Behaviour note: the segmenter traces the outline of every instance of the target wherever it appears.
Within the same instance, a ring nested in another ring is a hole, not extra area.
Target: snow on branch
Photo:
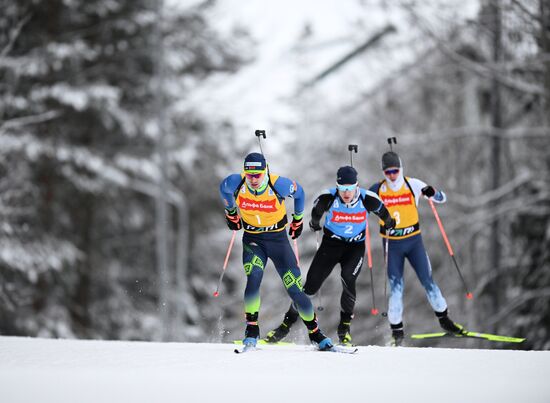
[[[503,129],[476,126],[472,127],[467,127],[446,128],[442,128],[432,132],[416,132],[396,133],[399,137],[401,143],[411,146],[422,146],[438,142],[446,142],[457,139],[468,138],[488,137],[492,138],[496,137],[509,140],[541,139],[550,139],[550,127],[526,127]]]
[[[0,262],[11,268],[25,273],[31,282],[36,282],[40,273],[50,270],[61,270],[67,264],[70,266],[83,256],[82,252],[73,244],[67,241],[51,238],[23,242],[16,238],[12,237],[2,237],[0,241]]]
[[[0,154],[6,154],[17,151],[25,153],[30,160],[36,160],[40,157],[46,156],[57,161],[62,164],[72,164],[94,174],[98,178],[122,188],[127,188],[152,197],[158,197],[160,192],[158,184],[153,182],[134,177],[124,171],[111,163],[105,158],[92,152],[86,148],[66,145],[54,145],[47,141],[38,139],[33,134],[16,135],[18,136],[0,133],[0,140],[3,146],[0,150]],[[180,191],[173,187],[170,187],[167,194],[163,195],[169,203],[179,206],[184,205],[184,198]],[[71,170],[69,170],[64,172],[70,177]]]
[[[486,205],[482,208],[475,209],[473,213],[469,213],[466,215],[462,215],[457,218],[450,220],[445,223],[445,227],[449,233],[453,233],[467,227],[469,235],[463,239],[456,249],[458,250],[462,248],[463,244],[477,234],[485,230],[490,223],[502,216],[509,216],[514,213],[518,213],[527,211],[531,212],[535,206],[539,203],[550,200],[550,192],[542,192],[534,196],[528,196],[516,197],[509,201],[498,204],[497,207]]]
[[[531,180],[533,177],[532,173],[528,172],[523,172],[513,179],[508,181],[503,185],[496,189],[491,190],[479,195],[477,195],[473,200],[472,197],[457,194],[453,197],[457,204],[464,208],[477,209],[495,202],[508,194],[513,192],[520,187]]]
[[[498,80],[501,84],[509,88],[517,90],[526,93],[545,96],[545,91],[543,85],[536,85],[505,75],[500,71],[495,68],[476,62],[458,53],[450,46],[440,39],[436,33],[428,25],[415,11],[411,5],[404,4],[403,6],[409,13],[415,21],[420,29],[434,41],[441,52],[462,67],[484,78],[494,79]]]

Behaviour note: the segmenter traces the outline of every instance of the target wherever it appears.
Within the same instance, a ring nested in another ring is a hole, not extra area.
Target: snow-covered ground
[[[361,347],[357,355],[315,352],[308,346],[263,346],[261,351],[242,355],[233,354],[234,345],[225,344],[209,344],[59,340],[12,337],[0,337],[0,403],[29,402],[35,403],[170,402],[215,402],[219,403],[240,402],[314,402],[398,402],[402,403],[457,402],[513,402],[550,403],[550,352],[540,352],[419,348]]]

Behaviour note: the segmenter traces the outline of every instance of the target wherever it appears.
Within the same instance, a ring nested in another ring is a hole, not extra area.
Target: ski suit
[[[314,310],[311,302],[303,290],[300,270],[295,256],[287,237],[285,229],[287,224],[285,197],[294,198],[294,216],[303,216],[305,194],[301,186],[296,182],[284,177],[275,174],[267,173],[269,177],[269,185],[261,191],[255,191],[249,187],[244,179],[244,174],[231,174],[220,183],[220,194],[227,210],[238,206],[243,223],[243,264],[247,279],[244,297],[246,314],[253,314],[259,311],[261,302],[260,295],[260,287],[268,257],[272,260],[288,294],[295,304],[302,319],[311,322],[314,318]]]
[[[341,279],[343,288],[340,301],[342,313],[353,314],[356,298],[356,280],[361,270],[365,252],[366,221],[369,213],[373,212],[383,218],[389,215],[379,196],[372,192],[359,187],[353,200],[347,204],[339,197],[336,187],[327,190],[316,199],[312,211],[312,221],[319,222],[325,212],[326,214],[323,229],[323,238],[320,246],[315,255],[308,271],[304,289],[305,293],[309,295],[315,294],[332,271],[336,264],[341,264]]]
[[[373,185],[370,190],[379,195],[392,216],[396,221],[396,227],[389,231],[388,237],[381,223],[380,232],[383,239],[383,247],[388,241],[388,276],[390,287],[390,293],[388,311],[388,318],[391,325],[396,325],[402,323],[404,279],[403,275],[405,258],[408,259],[426,292],[427,298],[435,312],[444,312],[447,308],[447,303],[439,288],[433,279],[430,261],[423,243],[419,224],[418,201],[422,195],[421,189],[428,185],[417,178],[401,177],[396,186],[385,179]],[[447,200],[443,191],[437,191],[431,199],[438,203],[443,203]]]

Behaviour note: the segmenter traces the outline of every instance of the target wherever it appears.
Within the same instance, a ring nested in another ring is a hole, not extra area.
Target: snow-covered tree
[[[157,143],[162,135],[169,146],[167,177],[169,193],[163,196],[172,204],[187,193],[187,209],[205,196],[186,191],[193,186],[193,170],[202,163],[210,169],[216,169],[199,157],[202,150],[218,143],[206,133],[212,123],[191,109],[177,110],[172,107],[211,72],[237,69],[242,60],[234,46],[226,44],[208,25],[202,16],[206,3],[186,9],[166,9],[161,2],[142,0],[131,2],[103,0],[51,1],[27,0],[8,4],[0,19],[0,74],[2,78],[0,144],[2,177],[0,202],[2,221],[0,256],[0,298],[6,302],[0,309],[0,332],[17,334],[144,339],[160,337],[157,310],[158,282],[155,258],[155,200],[159,193],[160,162]],[[175,214],[171,219],[175,231],[182,231]],[[203,210],[192,211],[198,218],[210,215]],[[171,253],[175,255],[176,244],[171,244]],[[174,321],[190,319],[182,316]]]

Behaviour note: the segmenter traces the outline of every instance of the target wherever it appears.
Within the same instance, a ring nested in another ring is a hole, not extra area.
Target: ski
[[[328,352],[348,354],[354,354],[358,352],[358,347],[351,347],[339,345],[335,345],[330,348],[325,350],[321,350],[315,347],[313,351],[324,352]],[[235,348],[234,351],[236,354],[240,354],[248,352],[261,350],[254,346],[245,346],[241,348]],[[238,345],[242,345],[242,341],[235,341],[234,343]],[[292,343],[288,343],[288,345],[296,345]],[[271,343],[263,343],[266,344],[273,344]]]
[[[281,341],[273,343],[269,342],[264,339],[259,339],[257,342],[257,344],[261,345],[265,345],[292,346],[296,345],[295,343],[291,342],[287,342]],[[242,340],[234,340],[233,343],[237,345],[242,345]]]
[[[356,347],[350,347],[339,345],[335,345],[330,348],[331,349],[323,350],[318,350],[316,351],[327,352],[341,353],[348,354],[354,354],[358,352],[358,348]]]
[[[443,337],[456,338],[467,337],[481,339],[498,342],[519,343],[523,342],[526,338],[522,338],[507,336],[493,334],[483,333],[471,331],[467,331],[466,333],[462,334],[455,334],[444,332],[429,333],[419,334],[412,334],[411,337],[413,339],[426,339]]]
[[[237,348],[234,349],[234,353],[239,354],[240,354],[253,351],[257,351],[258,349],[254,346],[250,345],[246,345],[241,349],[240,350]]]

